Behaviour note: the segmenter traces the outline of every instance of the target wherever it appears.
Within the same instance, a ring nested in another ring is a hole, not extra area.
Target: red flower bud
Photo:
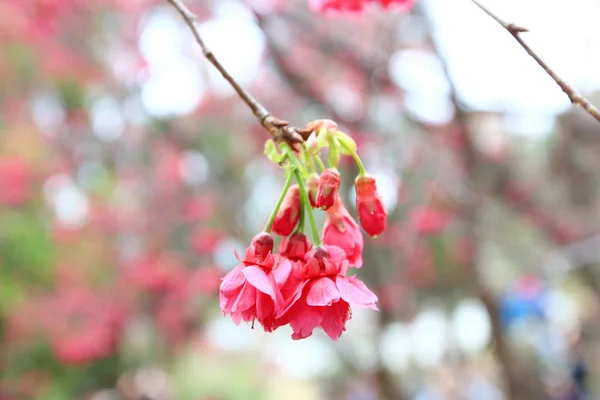
[[[300,261],[304,260],[306,253],[312,249],[312,245],[305,235],[301,233],[297,232],[288,237],[284,238],[281,242],[278,249],[278,253],[282,256],[294,261]]]
[[[362,233],[359,226],[346,209],[339,195],[337,195],[335,205],[326,212],[326,217],[323,232],[323,244],[339,246],[345,252],[351,266],[358,268],[362,267],[362,255],[364,243]]]
[[[320,120],[315,120],[308,123],[305,127],[306,129],[310,129],[312,131],[317,131],[321,129],[321,128],[325,128],[330,133],[335,133],[338,129],[338,125],[334,121],[327,119],[318,119]]]
[[[319,175],[315,174],[313,174],[307,178],[305,184],[309,199],[310,203],[313,208],[316,208],[318,191],[319,179]]]
[[[367,174],[363,176],[359,176],[355,179],[356,197],[356,206],[358,213],[360,222],[365,231],[371,236],[376,236],[380,234],[385,230],[387,213],[384,206],[381,196],[377,190],[375,178],[371,175]]]
[[[301,205],[299,188],[298,185],[291,185],[289,188],[279,209],[273,222],[272,229],[273,232],[281,236],[287,236],[291,234],[299,221]]]
[[[262,232],[253,237],[250,247],[254,249],[254,256],[257,261],[261,261],[265,260],[269,253],[272,253],[274,245],[274,240],[270,233]]]
[[[301,272],[305,278],[310,278],[326,276],[334,276],[340,274],[345,274],[347,269],[347,262],[343,250],[334,246],[325,245],[314,249],[307,253],[305,257],[306,263],[301,268]]]
[[[340,175],[336,168],[328,168],[320,176],[318,184],[318,191],[316,201],[316,207],[326,210],[334,205],[340,184]]]

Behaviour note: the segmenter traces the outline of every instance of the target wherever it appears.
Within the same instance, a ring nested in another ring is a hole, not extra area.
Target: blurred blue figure
[[[541,280],[537,277],[528,275],[519,278],[513,286],[500,300],[500,319],[502,324],[505,329],[509,328],[512,324],[533,318],[541,320],[545,318],[546,300],[546,290],[543,286]]]

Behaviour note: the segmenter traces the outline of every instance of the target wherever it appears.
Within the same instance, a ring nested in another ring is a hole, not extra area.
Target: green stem
[[[299,222],[296,229],[296,232],[303,233],[304,233],[305,212],[305,210],[306,208],[303,202],[301,201],[300,211],[300,215]]]
[[[337,141],[337,142],[340,146],[345,148],[347,151],[351,153],[351,155],[355,161],[356,164],[359,171],[359,176],[363,176],[366,174],[366,170],[362,162],[362,161],[356,152],[347,146],[342,142],[338,140]]]
[[[302,177],[299,170],[295,167],[294,172],[299,188],[301,199],[302,204],[304,205],[308,212],[309,221],[311,226],[313,240],[316,247],[321,245],[318,228],[317,228],[313,213],[312,207],[310,205],[310,201],[306,190],[304,184]],[[295,166],[296,161],[294,158],[290,157],[290,158]]]
[[[317,167],[316,165],[314,156],[308,155],[308,157],[310,160],[310,169],[313,173],[317,173]]]
[[[289,173],[281,193],[264,229],[264,233],[265,232],[271,233],[273,223],[276,216],[281,205],[290,186],[297,168],[293,167],[293,173],[291,170]]]
[[[325,169],[325,166],[319,155],[313,155],[314,159],[316,160],[319,167],[322,173]]]

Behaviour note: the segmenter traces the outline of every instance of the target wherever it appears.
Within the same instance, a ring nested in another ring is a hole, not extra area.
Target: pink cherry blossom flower
[[[338,194],[333,207],[326,211],[326,218],[323,230],[323,242],[328,245],[334,245],[339,247],[344,250],[350,265],[357,268],[361,267],[363,262],[362,255],[364,244],[364,240],[359,226],[346,209],[341,199]]]
[[[225,275],[220,286],[220,306],[223,314],[230,314],[235,324],[239,324],[241,320],[248,322],[258,320],[264,330],[269,332],[275,329],[274,320],[283,312],[285,304],[281,292],[281,288],[288,278],[292,268],[291,262],[282,256],[272,254],[273,242],[272,236],[264,232],[255,236],[251,243],[241,264]]]
[[[293,330],[292,339],[297,340],[311,336],[315,328],[321,327],[332,340],[337,340],[345,329],[345,324],[351,317],[350,305],[360,308],[370,308],[376,310],[377,296],[368,289],[365,284],[355,276],[346,277],[348,261],[343,250],[337,246],[325,245],[314,249],[306,255],[304,264],[295,264],[299,270],[295,272],[302,277],[302,281],[297,287],[294,295],[289,298],[286,309],[277,322],[277,326],[289,323]],[[289,280],[293,285],[295,280]]]

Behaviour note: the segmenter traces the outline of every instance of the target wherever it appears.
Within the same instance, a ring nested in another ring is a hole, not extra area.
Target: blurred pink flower
[[[213,252],[215,248],[224,237],[225,235],[219,230],[207,228],[199,228],[192,231],[189,238],[190,244],[193,250],[199,254],[209,254]]]
[[[426,206],[418,207],[411,210],[408,217],[409,224],[416,233],[422,235],[433,235],[438,234],[444,230],[446,226],[450,223],[452,216],[447,212]]]
[[[30,200],[33,180],[33,173],[30,167],[25,160],[17,156],[5,156],[0,159],[0,186],[3,190],[0,190],[0,204],[8,206],[18,206]]]

